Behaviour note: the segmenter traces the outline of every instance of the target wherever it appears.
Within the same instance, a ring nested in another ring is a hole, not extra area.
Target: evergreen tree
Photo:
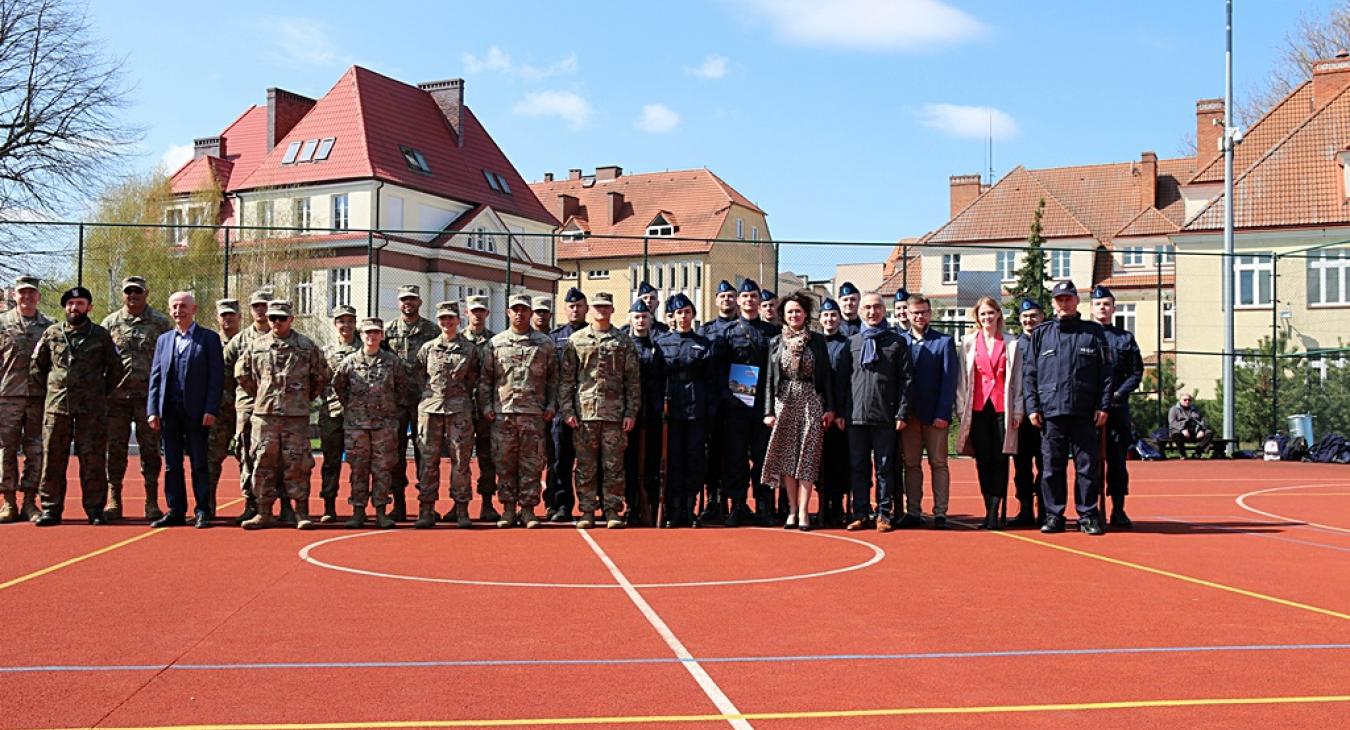
[[[1042,232],[1042,221],[1046,201],[1042,198],[1035,209],[1021,266],[1016,271],[1014,283],[1008,287],[1009,298],[1005,305],[1012,311],[1018,311],[1018,305],[1023,298],[1029,298],[1045,306],[1045,289],[1047,260],[1042,247],[1045,242]]]

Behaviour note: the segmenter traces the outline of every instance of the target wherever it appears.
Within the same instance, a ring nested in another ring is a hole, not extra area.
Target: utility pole
[[[1234,151],[1236,130],[1233,125],[1232,115],[1233,105],[1233,67],[1232,0],[1226,0],[1225,94],[1223,146],[1224,158],[1224,202],[1223,265],[1222,288],[1224,321],[1223,392],[1223,438],[1229,440],[1229,450],[1235,435],[1234,360],[1235,356],[1234,277],[1235,244],[1234,239]]]

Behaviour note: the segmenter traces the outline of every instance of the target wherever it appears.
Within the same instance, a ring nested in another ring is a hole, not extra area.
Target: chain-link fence
[[[507,298],[516,293],[559,298],[557,319],[566,318],[559,295],[574,286],[589,294],[605,291],[624,302],[637,297],[639,284],[647,281],[662,300],[679,290],[694,300],[700,322],[717,316],[716,285],[724,279],[738,288],[746,278],[781,294],[803,288],[820,297],[834,295],[845,280],[865,291],[879,291],[891,304],[896,289],[924,293],[931,302],[934,327],[962,339],[976,327],[970,309],[981,295],[1004,302],[1006,328],[1018,333],[1014,294],[1028,251],[1026,244],[930,246],[914,241],[878,243],[681,238],[665,230],[643,237],[485,230],[306,230],[280,227],[114,224],[83,222],[9,222],[0,226],[11,253],[0,255],[0,269],[8,283],[20,272],[43,277],[42,309],[57,317],[59,293],[78,281],[93,291],[96,318],[121,307],[120,280],[134,274],[148,279],[152,306],[163,307],[172,291],[191,290],[202,303],[229,296],[242,300],[262,285],[294,303],[299,330],[323,343],[333,338],[328,311],[342,303],[389,320],[400,315],[399,288],[418,286],[425,317],[437,301],[482,295],[491,302],[490,328],[504,328]],[[1090,316],[1090,281],[1111,287],[1117,304],[1113,322],[1135,334],[1145,362],[1145,376],[1131,403],[1137,433],[1147,436],[1163,426],[1179,391],[1193,392],[1212,427],[1220,428],[1223,360],[1222,271],[1227,262],[1234,266],[1236,435],[1242,448],[1256,447],[1271,432],[1288,432],[1290,416],[1311,415],[1315,433],[1350,432],[1350,351],[1345,340],[1350,315],[1350,241],[1304,248],[1292,245],[1227,257],[1216,250],[1174,251],[1165,239],[1145,245],[1042,247],[1045,277],[1020,287],[1049,309],[1049,287],[1059,279],[1070,278],[1080,286],[1083,316]]]

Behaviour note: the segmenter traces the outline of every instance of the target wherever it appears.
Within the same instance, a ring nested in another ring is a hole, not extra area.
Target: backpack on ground
[[[1139,439],[1133,444],[1133,449],[1140,460],[1149,461],[1163,460],[1164,456],[1154,443],[1144,439]]]

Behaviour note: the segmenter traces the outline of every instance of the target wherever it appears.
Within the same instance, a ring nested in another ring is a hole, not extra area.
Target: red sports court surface
[[[1350,715],[1350,469],[1312,464],[1175,461],[1131,464],[1135,530],[1094,538],[1076,533],[899,531],[888,534],[750,529],[582,531],[554,525],[538,530],[345,531],[149,529],[138,519],[109,527],[86,527],[74,492],[62,528],[0,525],[0,610],[10,630],[0,649],[0,727],[230,728],[350,729],[500,726],[815,727],[846,728],[1035,726],[1341,727]],[[982,508],[970,460],[954,461],[953,517],[966,523]],[[236,479],[222,482],[222,514],[237,514]]]

